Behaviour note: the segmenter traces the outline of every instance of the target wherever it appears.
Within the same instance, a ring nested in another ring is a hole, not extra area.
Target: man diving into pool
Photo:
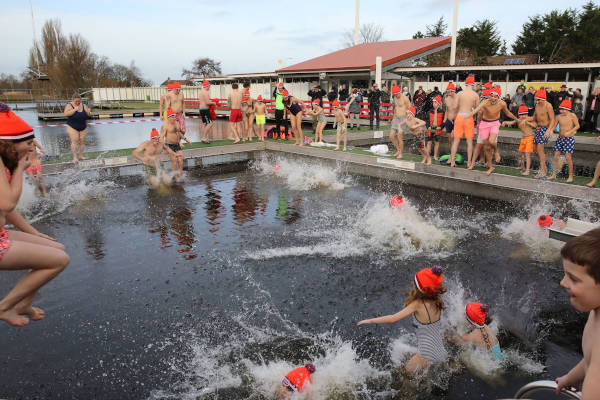
[[[165,150],[170,158],[173,166],[175,163],[176,154],[165,143],[160,141],[160,133],[155,129],[153,129],[150,136],[150,140],[145,141],[138,146],[133,152],[133,156],[144,164],[144,168],[149,182],[155,189],[159,187],[161,182],[168,186],[171,182],[170,176],[162,171],[160,160],[161,155]]]

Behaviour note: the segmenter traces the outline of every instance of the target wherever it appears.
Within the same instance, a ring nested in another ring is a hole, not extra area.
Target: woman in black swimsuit
[[[71,141],[71,148],[73,155],[73,162],[78,163],[79,159],[86,159],[83,155],[85,147],[85,141],[87,124],[86,121],[91,115],[91,110],[85,105],[81,104],[81,98],[78,94],[74,94],[71,102],[66,105],[64,111],[64,115],[67,116],[66,129]]]
[[[302,121],[303,112],[302,105],[302,101],[292,96],[286,96],[288,91],[284,91],[283,96],[283,102],[290,114],[291,127],[295,137],[296,145],[303,146],[303,134],[301,125]]]

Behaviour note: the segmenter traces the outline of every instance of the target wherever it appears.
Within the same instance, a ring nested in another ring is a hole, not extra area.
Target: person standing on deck
[[[281,129],[281,125],[283,125],[285,130],[285,134],[287,138],[288,130],[285,116],[286,110],[285,106],[283,102],[283,92],[285,89],[283,83],[279,82],[273,92],[273,96],[275,99],[275,115],[276,131],[279,136]]]
[[[232,87],[233,90],[230,93],[228,97],[228,101],[230,108],[230,125],[231,131],[233,135],[234,144],[239,143],[241,136],[241,126],[243,121],[242,104],[242,96],[238,89],[238,84],[233,82]]]
[[[173,89],[173,84],[168,82],[167,87],[167,91],[160,96],[159,107],[159,116],[160,120],[165,121],[167,117],[166,116],[166,110],[169,108],[166,106],[167,100],[167,96]]]
[[[380,102],[381,92],[379,89],[377,84],[373,84],[372,88],[368,95],[369,107],[369,113],[370,129],[373,130],[373,119],[375,114],[376,122],[376,128],[379,129],[380,127],[380,118],[379,114],[380,108]]]
[[[456,89],[454,84],[451,80],[447,86],[446,91],[446,95],[444,99],[444,120],[442,124],[441,128],[445,130],[448,136],[449,149],[451,149],[453,144],[454,138],[453,134],[454,128],[454,121],[456,117],[458,108]],[[438,161],[437,152],[433,158]]]
[[[457,113],[454,124],[454,137],[451,149],[450,162],[450,167],[455,167],[455,158],[461,138],[465,137],[467,142],[467,153],[468,163],[471,163],[473,148],[474,126],[474,121],[472,111],[476,108],[479,103],[479,95],[472,89],[475,83],[473,75],[469,75],[465,81],[466,88],[457,94]]]
[[[73,162],[78,163],[79,159],[85,160],[87,158],[83,155],[85,148],[85,143],[87,124],[86,120],[91,116],[91,110],[81,102],[81,96],[76,93],[72,96],[72,101],[65,106],[64,115],[67,116],[66,129],[71,141],[71,148],[73,156]]]
[[[176,114],[176,120],[183,135],[185,135],[186,131],[185,120],[185,107],[184,96],[181,90],[181,85],[179,81],[175,81],[172,86],[172,91],[168,93],[165,99],[165,105],[167,109],[173,110]]]
[[[212,116],[210,112],[210,106],[216,104],[210,100],[210,81],[204,80],[202,89],[199,96],[199,105],[200,117],[203,125],[202,132],[202,136],[201,143],[210,143],[211,133],[213,126],[213,120]]]
[[[530,120],[537,125],[535,132],[534,139],[535,151],[538,156],[540,167],[539,171],[535,178],[540,179],[546,179],[547,175],[546,159],[545,154],[545,144],[547,144],[552,133],[548,127],[553,126],[555,116],[552,104],[546,100],[547,98],[547,92],[541,89],[536,92],[535,97],[536,103],[534,113]]]

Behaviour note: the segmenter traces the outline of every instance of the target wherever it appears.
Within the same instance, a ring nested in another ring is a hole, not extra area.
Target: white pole
[[[30,0],[30,8],[32,23],[33,38],[34,46],[34,55],[36,62],[38,73],[40,70],[38,52],[38,46],[36,37],[36,33],[34,21],[34,16],[32,4],[32,0]]]
[[[376,60],[375,78],[375,82],[378,86],[378,88],[381,88],[382,68],[382,57],[377,55]]]
[[[454,0],[453,20],[452,31],[451,49],[450,60],[450,65],[455,65],[456,47],[457,24],[458,12],[458,0]]]
[[[360,4],[360,0],[356,0],[356,1],[355,23],[354,43],[355,46],[359,44],[359,16]]]

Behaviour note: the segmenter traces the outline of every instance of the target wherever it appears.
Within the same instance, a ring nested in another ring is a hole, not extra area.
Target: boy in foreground
[[[581,400],[596,399],[600,390],[600,314],[600,254],[600,228],[590,231],[567,242],[560,251],[563,261],[564,277],[559,284],[569,293],[571,305],[579,312],[590,312],[584,330],[582,340],[583,359],[565,375],[556,379],[558,394],[561,390],[572,386],[581,388],[582,394]]]
[[[264,141],[265,131],[266,115],[267,111],[266,106],[261,95],[259,95],[256,100],[254,104],[254,108],[255,116],[257,127],[257,135],[260,141]]]
[[[553,126],[551,127],[550,132],[553,132],[557,124],[559,125],[559,136],[556,141],[554,147],[554,158],[553,162],[554,170],[549,180],[554,180],[559,170],[559,155],[564,152],[569,171],[569,176],[566,182],[571,184],[573,181],[573,166],[572,155],[574,151],[575,140],[574,136],[580,126],[576,115],[570,111],[572,106],[571,101],[567,99],[562,101],[559,107],[560,113],[556,118]]]
[[[534,134],[533,130],[537,127],[535,124],[528,120],[528,113],[529,111],[526,105],[520,104],[518,111],[518,115],[519,119],[516,121],[506,121],[502,123],[502,126],[511,126],[517,123],[522,133],[522,137],[518,150],[520,154],[520,165],[518,169],[524,171],[520,174],[527,177],[530,173],[531,161],[531,155],[534,149]]]

